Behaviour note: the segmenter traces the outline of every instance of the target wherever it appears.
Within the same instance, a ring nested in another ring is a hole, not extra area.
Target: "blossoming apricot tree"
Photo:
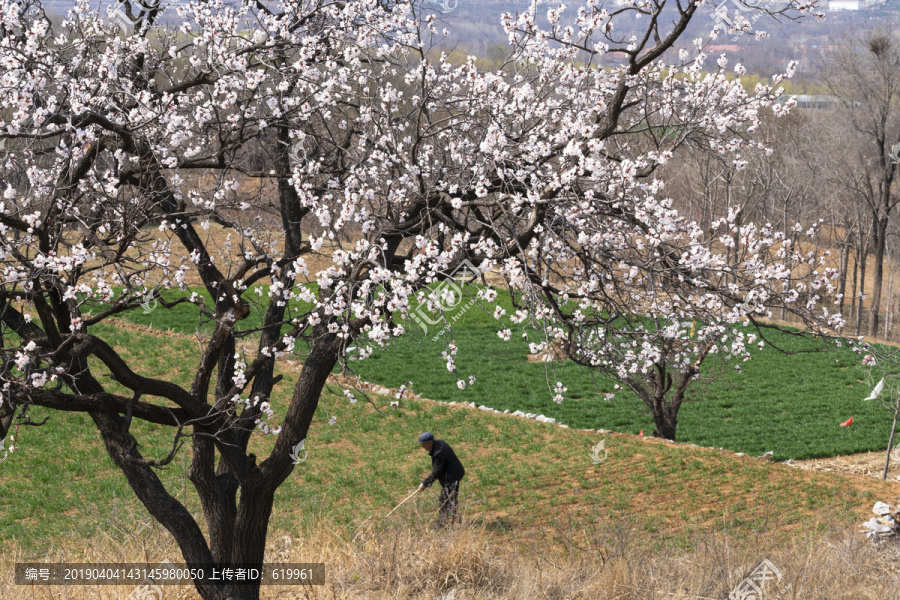
[[[816,253],[795,256],[786,268],[784,237],[764,224],[735,226],[734,214],[724,215],[709,232],[684,219],[655,173],[680,147],[720,153],[739,163],[755,146],[746,141],[766,107],[783,112],[777,88],[758,86],[750,92],[727,74],[727,59],[708,64],[703,40],[675,54],[672,49],[703,4],[666,0],[628,1],[609,9],[590,0],[569,19],[561,7],[546,11],[546,27],[539,26],[537,7],[502,19],[510,41],[510,56],[496,73],[450,63],[437,45],[445,35],[421,4],[404,0],[280,0],[273,2],[192,1],[178,7],[125,3],[117,8],[127,20],[100,18],[84,0],[57,26],[37,3],[0,0],[0,130],[2,171],[0,319],[3,367],[0,438],[34,406],[89,413],[112,459],[147,510],[170,531],[192,565],[261,564],[275,491],[296,466],[291,453],[305,439],[327,377],[353,344],[360,359],[404,333],[408,313],[422,301],[441,311],[429,285],[448,276],[466,261],[505,279],[517,305],[513,315],[495,310],[504,339],[519,324],[537,347],[562,342],[572,359],[618,378],[648,403],[661,435],[674,439],[678,405],[707,354],[717,351],[741,357],[755,340],[736,326],[783,305],[811,325],[840,325],[821,303],[834,277]],[[101,322],[154,301],[162,311],[189,302],[214,331],[203,337],[190,386],[136,372],[97,328]],[[200,498],[209,536],[155,475],[186,440],[192,445],[190,478]],[[297,344],[307,353],[289,405],[276,425],[269,401],[277,383],[273,363]],[[170,456],[147,458],[130,428],[134,418],[173,428]],[[209,600],[258,598],[259,588],[198,578],[197,591]],[[249,358],[236,349],[251,309],[262,313],[258,346]],[[246,450],[254,431],[278,436],[271,454],[259,462]],[[619,35],[613,24],[640,17],[641,33]],[[226,229],[234,239],[214,252],[210,228]],[[132,393],[115,394],[97,378],[102,370]],[[196,283],[209,294],[172,294]],[[481,300],[490,305],[497,293],[484,287]],[[599,64],[609,55],[620,59],[615,68]],[[444,356],[454,372],[454,344]]]

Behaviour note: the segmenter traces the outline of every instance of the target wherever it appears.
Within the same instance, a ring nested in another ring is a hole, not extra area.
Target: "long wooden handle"
[[[386,519],[392,514],[401,506],[419,492],[418,487],[415,491],[402,501],[384,517],[383,517],[382,521]]]

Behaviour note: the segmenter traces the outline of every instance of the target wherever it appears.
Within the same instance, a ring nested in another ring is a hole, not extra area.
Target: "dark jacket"
[[[426,488],[432,485],[435,480],[439,481],[442,487],[461,480],[465,473],[464,468],[451,447],[445,441],[438,439],[434,439],[432,447],[428,454],[431,456],[433,469],[429,476],[424,479],[423,484]]]

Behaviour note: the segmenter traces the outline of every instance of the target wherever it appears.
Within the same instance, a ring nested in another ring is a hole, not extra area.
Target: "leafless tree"
[[[885,255],[888,229],[891,213],[899,200],[893,189],[898,161],[892,159],[892,149],[900,140],[900,42],[890,33],[875,31],[866,35],[847,38],[845,47],[831,54],[824,76],[830,91],[840,100],[841,106],[838,117],[832,121],[834,128],[847,127],[853,135],[848,136],[849,145],[839,155],[844,158],[852,157],[860,172],[849,176],[848,188],[854,189],[869,214],[871,241],[870,248],[874,258],[873,273],[873,292],[870,306],[868,331],[870,335],[877,336],[880,322]],[[866,250],[861,250],[860,266],[864,274]]]

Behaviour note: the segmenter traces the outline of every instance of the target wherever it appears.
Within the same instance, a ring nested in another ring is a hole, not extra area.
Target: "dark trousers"
[[[439,499],[440,503],[439,520],[438,522],[439,526],[444,526],[450,523],[456,523],[460,521],[458,514],[458,503],[459,481],[454,481],[442,486]]]

